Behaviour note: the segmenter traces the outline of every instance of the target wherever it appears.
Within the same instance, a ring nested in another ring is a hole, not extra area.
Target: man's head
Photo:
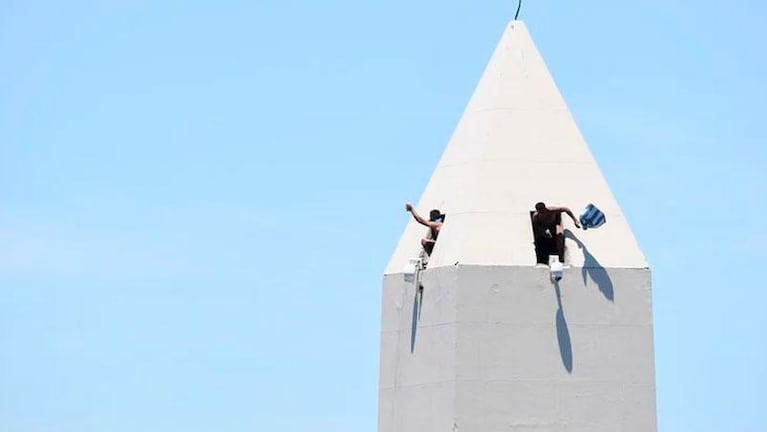
[[[548,210],[546,206],[543,202],[539,202],[535,204],[535,206],[536,212],[540,214],[542,213],[546,213]]]
[[[439,221],[441,220],[443,215],[441,214],[440,210],[436,209],[432,209],[430,212],[429,216],[429,220],[432,221]]]

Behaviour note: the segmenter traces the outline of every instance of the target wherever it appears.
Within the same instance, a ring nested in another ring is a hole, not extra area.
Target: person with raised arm
[[[415,220],[419,223],[429,228],[429,235],[421,240],[421,244],[428,255],[431,255],[440,231],[444,221],[445,215],[441,213],[439,209],[432,209],[429,214],[429,219],[427,220],[420,216],[410,203],[406,203],[405,207],[407,212],[410,212]]]

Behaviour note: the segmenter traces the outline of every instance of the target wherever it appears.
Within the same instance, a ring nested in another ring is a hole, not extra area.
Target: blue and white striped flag
[[[586,208],[579,218],[580,223],[583,229],[585,230],[589,228],[596,228],[602,225],[606,222],[606,218],[603,212],[598,209],[597,207],[592,204],[588,204]]]

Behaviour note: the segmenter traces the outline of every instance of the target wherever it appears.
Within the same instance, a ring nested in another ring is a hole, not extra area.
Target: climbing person
[[[429,235],[421,240],[421,243],[425,251],[429,256],[431,254],[444,221],[445,215],[441,213],[439,209],[432,209],[430,212],[428,221],[422,218],[410,203],[405,204],[406,211],[411,213],[414,219],[419,223],[429,228]]]
[[[542,202],[535,203],[535,210],[532,215],[532,221],[535,240],[537,262],[543,264],[548,263],[548,255],[558,255],[560,263],[564,263],[564,230],[561,219],[561,214],[566,213],[573,221],[576,228],[581,228],[579,222],[569,208],[565,207],[548,207]]]

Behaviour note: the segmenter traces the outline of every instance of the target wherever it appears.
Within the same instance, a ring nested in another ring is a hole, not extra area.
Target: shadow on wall
[[[584,258],[584,263],[582,269],[582,275],[584,286],[589,278],[596,284],[599,290],[609,301],[614,302],[614,291],[612,282],[607,271],[589,251],[582,241],[575,236],[570,230],[565,230],[565,237],[574,241],[583,252]]]
[[[410,348],[412,353],[414,352],[416,340],[417,328],[421,313],[421,308],[423,297],[423,286],[419,285],[418,289],[415,290],[414,298],[413,303],[413,308],[411,328],[411,343]]]
[[[556,324],[557,336],[561,359],[566,370],[572,374],[573,366],[572,348],[569,331],[564,314],[561,298],[560,288],[558,282],[554,282],[556,296],[558,307],[555,320]]]

